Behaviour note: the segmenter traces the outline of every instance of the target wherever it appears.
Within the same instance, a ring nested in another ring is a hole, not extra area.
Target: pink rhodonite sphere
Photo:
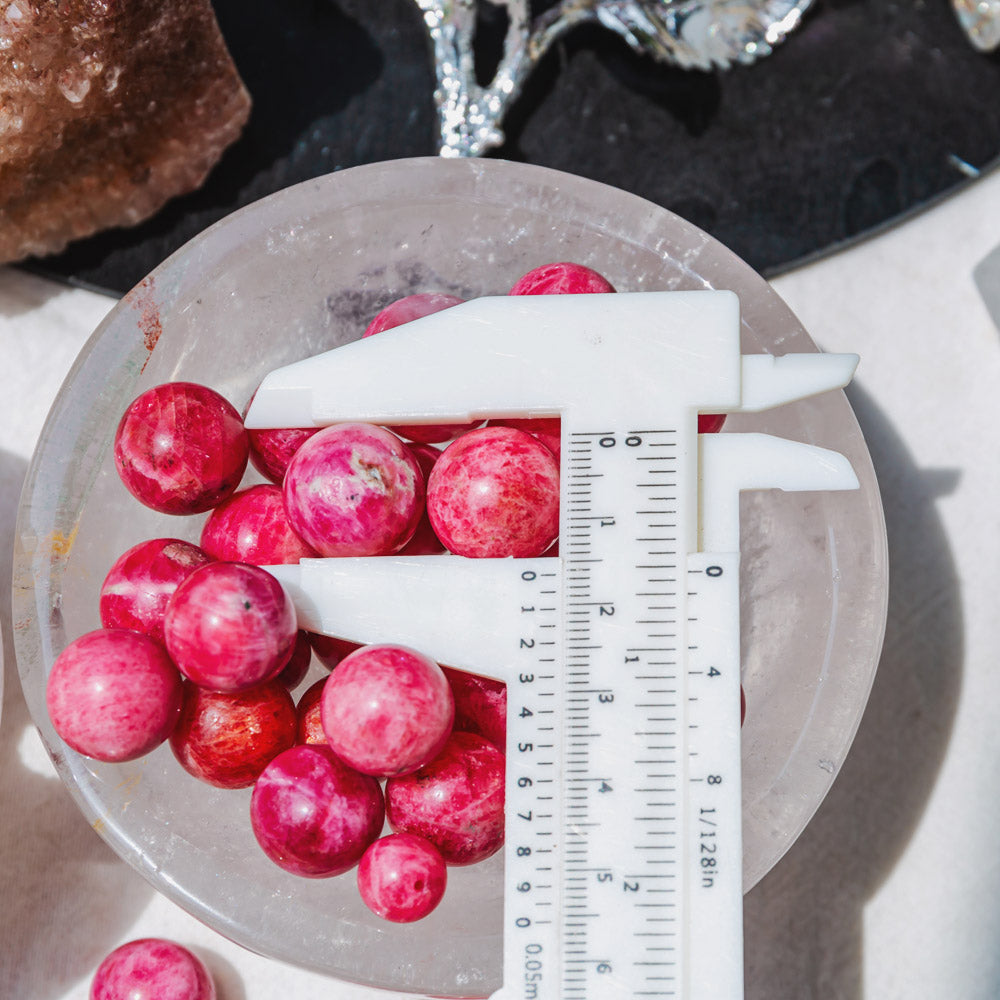
[[[158,538],[137,544],[121,555],[111,567],[102,585],[99,601],[99,609],[102,625],[106,628],[127,628],[142,632],[163,643],[163,619],[169,598],[180,583],[197,568],[211,561],[210,556],[198,547],[186,541],[170,538]]]
[[[238,563],[212,562],[196,570],[186,578],[170,598],[164,621],[164,632],[167,649],[183,674],[196,683],[212,690],[233,692],[255,686],[278,675],[292,654],[298,631],[294,607],[277,579],[259,567]]]
[[[367,556],[389,554],[401,548],[411,537],[423,510],[425,487],[423,477],[415,458],[400,439],[383,428],[363,423],[344,423],[325,428],[304,442],[290,463],[284,482],[284,501],[293,530],[323,556]]]
[[[174,382],[155,387],[141,394],[128,407],[117,428],[114,445],[115,464],[124,485],[143,504],[162,513],[184,515],[208,511],[237,489],[247,464],[249,451],[248,438],[238,411],[220,394],[208,387],[186,382]]]
[[[248,563],[260,566],[296,563],[302,558],[315,557],[317,553],[294,532],[285,511],[281,488],[273,484],[262,484],[239,491],[224,501],[211,512],[203,527],[200,540],[202,548],[215,559]]]
[[[584,265],[570,262],[557,262],[537,267],[521,277],[510,290],[510,295],[571,294],[610,293],[615,291],[613,285],[598,272]]]
[[[359,863],[357,879],[360,894],[364,902],[374,913],[392,922],[407,923],[422,919],[436,907],[444,895],[447,879],[447,869],[439,851],[426,839],[409,834],[393,834],[376,840],[367,850]]]
[[[47,706],[54,729],[69,746],[88,757],[107,762],[124,762],[142,757],[166,740],[178,721],[181,703],[181,677],[162,645],[145,635],[124,629],[100,629],[83,635],[69,644],[55,661],[47,683]]]
[[[504,786],[505,756],[483,737],[467,732],[453,732],[441,753],[428,764],[414,773],[389,779],[385,787],[387,817],[394,831],[410,833],[426,838],[439,850],[448,865],[469,865],[483,860],[501,848],[504,838]]]
[[[364,646],[342,660],[327,680],[322,697],[322,723],[329,744],[340,757],[357,770],[380,777],[409,773],[431,760],[443,747],[450,733],[454,712],[454,702],[450,686],[441,668],[426,656],[406,647],[390,645]]]
[[[129,942],[110,953],[99,966],[91,985],[90,1000],[216,1000],[216,990],[209,972],[200,959],[179,944],[163,939],[148,938]]]
[[[335,876],[352,868],[379,834],[384,823],[384,804],[382,791],[376,779],[353,770],[327,746],[311,744],[296,746],[279,755],[267,767],[256,782],[251,801],[251,822],[255,836],[267,856],[285,870],[304,877],[319,878]]]
[[[559,466],[551,451],[525,431],[501,426],[490,426],[469,432],[448,446],[433,468],[428,484],[427,512],[436,533],[451,553],[473,557],[530,557],[542,554],[554,541],[559,531]]]

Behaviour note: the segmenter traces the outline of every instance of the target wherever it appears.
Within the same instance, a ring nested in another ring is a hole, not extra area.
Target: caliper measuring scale
[[[827,449],[759,434],[697,435],[697,413],[758,411],[846,385],[858,363],[856,355],[741,355],[739,302],[730,291],[480,298],[272,372],[263,382],[246,416],[247,427],[321,426],[354,419],[379,424],[463,422],[490,418],[558,416],[561,420],[560,554],[527,559],[469,559],[451,555],[303,560],[299,565],[269,567],[293,597],[301,627],[363,643],[390,642],[412,646],[448,666],[498,678],[507,684],[506,837],[504,851],[503,983],[498,1000],[595,1000],[640,997],[722,1000],[743,995],[740,748],[739,494],[744,489],[835,490],[858,488],[847,459]]]

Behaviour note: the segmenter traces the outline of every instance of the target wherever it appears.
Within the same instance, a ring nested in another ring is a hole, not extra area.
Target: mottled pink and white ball
[[[124,944],[110,953],[98,968],[91,985],[90,1000],[216,1000],[216,990],[212,979],[204,963],[189,950],[174,942],[155,938],[145,938]]]
[[[421,919],[434,910],[443,898],[447,881],[447,868],[440,853],[427,839],[409,834],[393,834],[376,840],[366,851],[359,864],[357,876],[358,888],[363,901],[374,913],[391,922],[408,923]]]
[[[257,779],[251,801],[251,821],[254,833],[265,854],[280,867],[296,875],[313,878],[333,877],[352,868],[380,833],[384,822],[384,800],[378,780],[353,770],[327,746],[309,744],[296,746],[277,756]]]
[[[233,692],[253,687],[277,676],[291,657],[298,633],[295,609],[278,580],[259,567],[240,563],[212,562],[194,571],[176,590],[169,601],[164,621],[164,632],[167,650],[183,674],[196,684],[217,691]]]
[[[504,841],[505,757],[495,746],[476,734],[456,731],[452,734],[441,753],[428,764],[412,774],[388,779],[385,788],[387,818],[394,831],[411,833],[425,838],[435,845],[448,865],[469,865],[483,860],[499,850]]]
[[[88,633],[71,642],[56,659],[47,682],[46,698],[49,715],[56,731],[67,744],[81,754],[104,762],[124,762],[142,757],[165,741],[178,722],[181,705],[182,678],[161,644],[141,633],[122,629],[100,629]]]
[[[561,419],[557,417],[541,417],[537,418],[503,418],[489,421],[489,426],[501,426],[514,427],[532,435],[551,451],[559,463],[561,452]]]
[[[443,747],[450,733],[454,714],[454,702],[450,686],[440,666],[424,655],[410,648],[394,645],[368,645],[350,654],[335,669],[324,686],[322,702],[322,723],[329,744],[342,759],[359,771],[380,777],[410,773],[430,761]]]
[[[158,538],[139,543],[122,554],[111,567],[102,585],[99,598],[99,611],[102,624],[105,628],[126,628],[139,631],[163,643],[163,621],[168,601],[181,582],[197,568],[211,561],[211,557],[200,548],[186,541],[170,538]]]
[[[239,562],[261,566],[298,563],[300,559],[315,557],[317,553],[295,533],[285,511],[281,488],[273,484],[261,484],[239,491],[215,508],[204,523],[200,539],[201,548],[216,560]]]
[[[573,294],[609,293],[616,291],[614,287],[605,277],[595,270],[584,265],[571,262],[556,262],[537,267],[521,277],[510,290],[510,295]]]
[[[424,507],[425,481],[414,456],[398,437],[381,427],[362,423],[342,423],[325,428],[302,444],[288,467],[283,486],[285,506],[294,531],[323,556],[373,556],[397,552],[412,536]]]
[[[187,382],[172,382],[147,390],[129,405],[117,428],[114,444],[114,458],[122,483],[140,502],[161,513],[184,515],[204,512],[215,506],[237,489],[247,464],[249,452],[248,438],[238,411],[221,395],[209,387]]]
[[[467,433],[447,447],[431,472],[427,492],[427,512],[435,532],[451,553],[471,557],[530,557],[542,554],[557,537],[559,529],[559,466],[551,451],[531,435],[516,428],[489,426]]]

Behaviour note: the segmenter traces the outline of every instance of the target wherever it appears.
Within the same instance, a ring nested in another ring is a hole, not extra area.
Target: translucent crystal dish
[[[369,317],[393,298],[424,289],[469,296],[506,291],[519,275],[544,261],[576,260],[601,270],[620,290],[729,288],[742,299],[744,353],[813,351],[813,342],[769,285],[721,245],[672,214],[620,190],[546,169],[497,161],[426,158],[357,167],[285,190],[224,219],[169,258],[113,309],[83,350],[52,408],[27,477],[16,528],[13,593],[17,664],[30,710],[66,786],[95,829],[154,886],[218,931],[254,951],[351,981],[439,996],[485,996],[500,985],[502,859],[453,871],[440,909],[415,926],[390,925],[367,913],[351,875],[329,880],[301,880],[274,866],[256,846],[248,819],[249,790],[222,792],[183,773],[167,746],[134,763],[108,766],[82,758],[63,745],[46,718],[45,683],[54,659],[69,640],[99,625],[96,595],[115,556],[142,539],[168,535],[198,540],[202,518],[173,518],[144,509],[125,492],[114,470],[110,446],[121,411],[141,390],[164,381],[186,379],[211,384],[241,408],[266,371],[360,336]],[[852,493],[746,493],[743,508],[743,677],[748,706],[744,737],[744,882],[749,889],[791,845],[821,802],[845,757],[865,705],[881,646],[886,606],[886,544],[879,494],[868,452],[847,398],[839,390],[757,416],[730,418],[724,432],[757,429],[836,449],[851,459],[862,486]]]

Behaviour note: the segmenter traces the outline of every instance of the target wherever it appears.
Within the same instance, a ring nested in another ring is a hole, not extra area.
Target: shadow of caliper
[[[849,462],[836,452],[760,434],[697,435],[697,413],[758,411],[846,385],[858,363],[855,354],[740,355],[739,299],[729,291],[480,298],[272,372],[263,382],[246,417],[247,427],[321,426],[352,419],[381,424],[462,422],[490,418],[560,416],[562,460],[559,555],[526,559],[469,559],[452,555],[303,560],[299,565],[271,567],[295,602],[301,627],[363,643],[392,642],[414,646],[443,664],[500,679],[507,684],[506,837],[502,999],[539,1000],[653,997],[719,1000],[743,995],[740,763],[739,492],[746,489],[841,490],[859,486]]]

